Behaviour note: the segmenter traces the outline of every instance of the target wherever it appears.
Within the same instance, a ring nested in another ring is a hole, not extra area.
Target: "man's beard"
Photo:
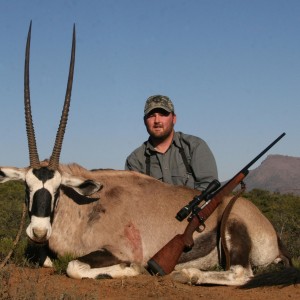
[[[153,130],[152,131],[148,130],[148,132],[150,135],[151,139],[157,142],[159,142],[163,141],[171,135],[173,131],[173,127],[171,128],[167,131],[157,132]]]

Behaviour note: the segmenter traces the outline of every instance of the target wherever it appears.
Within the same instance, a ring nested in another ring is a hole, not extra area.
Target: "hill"
[[[300,157],[295,157],[279,155],[270,155],[255,169],[251,170],[245,181],[248,192],[254,189],[259,189],[266,190],[272,192],[278,192],[282,194],[291,193],[296,195],[300,195]]]

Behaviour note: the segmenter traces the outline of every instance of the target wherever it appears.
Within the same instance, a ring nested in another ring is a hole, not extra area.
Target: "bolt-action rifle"
[[[176,218],[178,221],[182,221],[189,216],[188,221],[189,222],[183,234],[178,234],[171,240],[148,261],[148,269],[150,273],[157,275],[165,275],[171,273],[174,269],[182,253],[190,251],[194,245],[193,234],[196,230],[202,232],[205,228],[205,222],[207,219],[214,211],[222,201],[224,197],[229,195],[239,184],[243,184],[243,179],[248,175],[250,167],[260,158],[286,134],[283,133],[276,139],[231,179],[222,186],[218,180],[213,180],[205,190],[201,194],[194,197],[192,201],[191,201],[177,213]],[[203,204],[200,207],[199,204]]]

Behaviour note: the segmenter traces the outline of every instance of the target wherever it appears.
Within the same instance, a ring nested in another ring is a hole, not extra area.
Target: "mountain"
[[[279,155],[270,155],[255,169],[251,170],[247,176],[244,181],[246,183],[247,191],[249,191],[255,188],[269,191],[274,192],[278,192],[282,194],[291,193],[296,195],[300,195],[300,157],[295,157]]]

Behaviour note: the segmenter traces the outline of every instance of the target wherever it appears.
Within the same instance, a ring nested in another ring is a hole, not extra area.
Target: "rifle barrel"
[[[287,134],[285,132],[283,133],[277,138],[268,146],[258,155],[249,163],[241,170],[241,172],[245,169],[247,170],[260,158],[271,148],[284,136]]]
[[[260,158],[271,148],[283,137],[287,134],[285,133],[283,133],[278,137],[269,145],[260,153],[252,160],[239,172],[229,180],[214,193],[212,194],[210,198],[211,198],[215,195],[221,190],[223,189],[233,181],[239,174],[244,174],[246,177],[249,172],[249,170],[248,169]]]

